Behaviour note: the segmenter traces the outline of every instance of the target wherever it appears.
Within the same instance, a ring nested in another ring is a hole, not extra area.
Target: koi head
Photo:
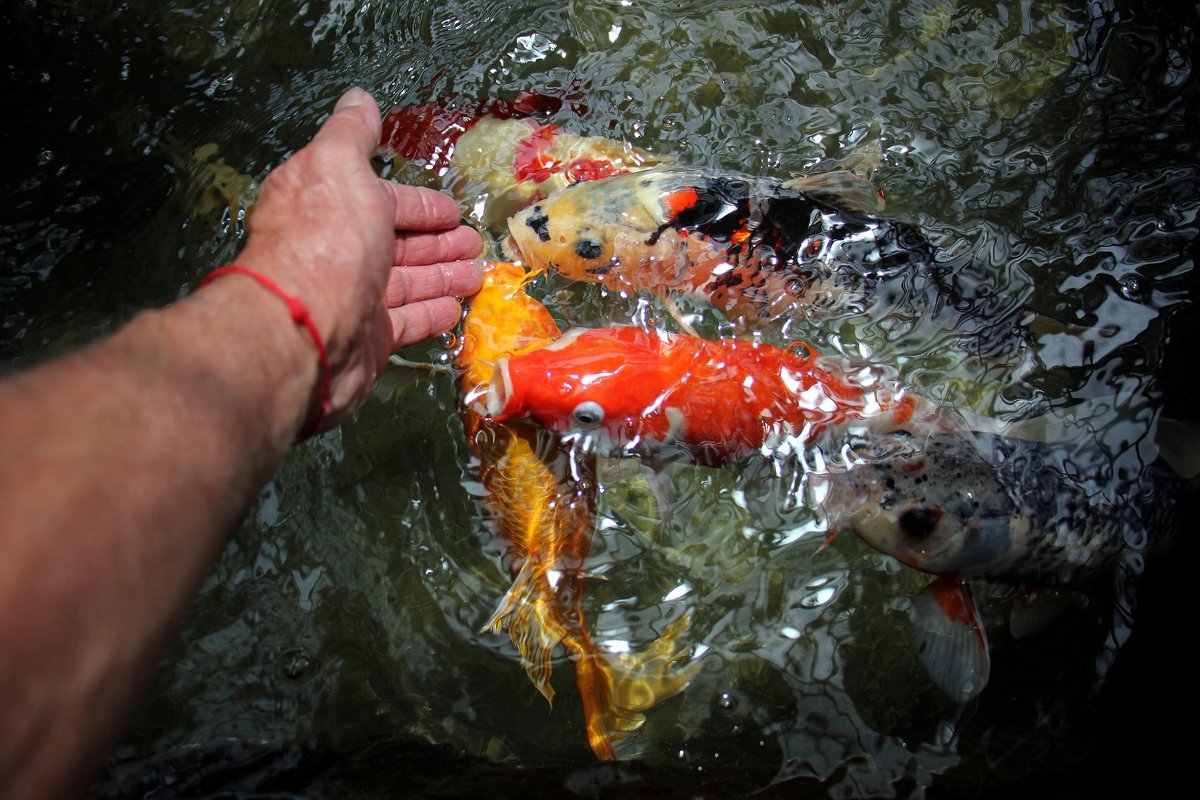
[[[694,193],[689,181],[698,173],[694,170],[661,166],[597,180],[577,183],[554,193],[511,218],[508,223],[510,236],[506,244],[509,256],[536,268],[550,269],[572,279],[599,282],[609,279],[628,279],[642,267],[657,264],[667,267],[678,262],[677,239],[661,236],[671,223],[671,199],[682,194]],[[658,282],[668,286],[672,277],[668,268],[666,274],[659,275]],[[655,288],[637,284],[640,289]]]
[[[1028,513],[1001,479],[986,452],[988,436],[965,435],[933,436],[915,449],[903,448],[882,456],[868,447],[860,454],[863,459],[844,472],[830,473],[814,483],[812,500],[822,508],[832,527],[854,530],[867,544],[908,566],[927,573],[965,578],[1005,577],[1011,566],[1028,551],[1031,522]]]
[[[463,324],[462,345],[456,359],[457,366],[463,373],[463,385],[473,399],[484,391],[492,378],[495,362],[515,352],[551,342],[558,338],[559,331],[553,318],[545,306],[527,294],[524,287],[529,277],[523,267],[507,262],[489,261],[484,263],[484,285],[469,301]]]

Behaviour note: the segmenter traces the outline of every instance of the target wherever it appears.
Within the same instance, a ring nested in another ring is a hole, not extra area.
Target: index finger
[[[385,180],[385,185],[389,188],[395,198],[395,226],[398,231],[438,231],[456,228],[459,224],[461,213],[453,199],[443,193],[424,187],[417,187]]]

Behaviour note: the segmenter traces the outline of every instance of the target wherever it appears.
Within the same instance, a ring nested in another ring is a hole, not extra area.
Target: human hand
[[[482,250],[482,239],[475,230],[459,224],[461,214],[453,200],[440,192],[379,179],[369,164],[381,136],[381,121],[376,101],[360,88],[347,91],[311,142],[270,173],[260,189],[258,201],[247,223],[249,237],[237,263],[266,275],[306,305],[326,345],[332,376],[329,407],[319,429],[331,428],[361,406],[392,351],[450,329],[460,318],[459,297],[475,292],[483,282],[480,264],[473,260]]]

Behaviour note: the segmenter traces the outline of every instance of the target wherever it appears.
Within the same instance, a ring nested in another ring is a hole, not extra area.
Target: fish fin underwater
[[[990,644],[985,626],[968,583],[939,576],[912,598],[910,609],[910,638],[914,651],[933,683],[953,702],[965,703],[974,699],[986,688],[991,672]],[[1022,639],[1044,631],[1057,622],[1068,608],[1087,605],[1087,597],[1080,592],[1058,587],[1048,587],[1035,590],[1019,589],[1014,593],[1009,618],[1009,632],[1013,639]]]
[[[681,647],[680,641],[691,625],[690,615],[683,615],[668,624],[660,635],[642,652],[613,654],[595,653],[575,658],[577,680],[588,723],[588,735],[594,751],[599,755],[607,748],[608,760],[632,758],[639,753],[636,742],[626,736],[642,726],[647,711],[684,690],[700,671],[700,661],[691,658],[690,648]]]
[[[1159,449],[1159,455],[1168,466],[1181,478],[1194,479],[1200,476],[1200,422],[1161,417],[1157,421],[1154,440]]]
[[[845,209],[863,213],[881,213],[886,205],[883,192],[871,181],[871,177],[883,165],[882,126],[879,121],[874,121],[846,155],[827,164],[818,164],[812,170],[796,176],[780,185],[784,188],[799,191]]]
[[[1023,639],[1037,634],[1051,627],[1070,608],[1082,608],[1088,604],[1088,597],[1080,592],[1059,587],[1044,587],[1036,590],[1020,589],[1014,595],[1009,616],[1009,631],[1014,639]]]
[[[840,169],[827,172],[819,172],[799,176],[781,184],[782,188],[798,191],[833,205],[852,211],[864,213],[879,213],[883,211],[884,201],[879,189],[868,179],[850,170]]]
[[[987,684],[990,674],[990,655],[987,634],[968,586],[963,582],[947,578],[936,578],[912,599],[910,637],[914,650],[933,682],[952,700],[963,703],[975,698]]]
[[[568,631],[560,622],[559,612],[554,605],[555,591],[549,587],[546,573],[531,564],[522,569],[483,631],[497,633],[506,627],[532,683],[552,706],[555,693],[550,681],[554,650],[561,643],[573,664],[590,746],[599,759],[608,760],[635,755],[629,744],[622,748],[616,745],[644,723],[647,710],[684,690],[699,671],[700,663],[689,659],[690,649],[681,646],[681,639],[691,624],[687,614],[668,624],[662,634],[643,651],[632,653],[606,653],[597,645],[581,623],[577,632]]]
[[[598,463],[598,477],[606,487],[606,499],[610,507],[617,507],[622,513],[633,514],[652,519],[661,529],[670,525],[676,500],[675,475],[677,461],[643,458],[613,457],[602,457]]]
[[[527,559],[495,611],[482,628],[482,632],[499,633],[507,627],[510,637],[520,656],[522,666],[536,689],[552,706],[555,692],[551,682],[553,651],[568,633],[557,619],[557,610],[551,606],[555,593],[550,586],[545,570],[540,568],[531,560]]]

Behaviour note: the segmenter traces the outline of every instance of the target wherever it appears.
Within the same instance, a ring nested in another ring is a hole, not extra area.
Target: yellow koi
[[[602,651],[588,629],[583,607],[585,560],[590,552],[596,502],[595,456],[574,454],[554,433],[522,419],[496,423],[487,417],[485,399],[496,361],[558,340],[559,330],[547,309],[523,289],[530,276],[523,268],[505,261],[486,264],[484,286],[471,300],[463,327],[463,343],[458,358],[463,423],[486,491],[485,506],[495,534],[506,548],[505,560],[515,573],[513,584],[483,629],[497,634],[506,627],[532,683],[552,703],[551,657],[560,643],[574,662],[590,745],[599,759],[616,759],[613,743],[642,724],[645,710],[684,689],[698,670],[698,663],[681,665],[675,642],[687,625],[686,616],[672,624],[643,654],[610,654]]]

